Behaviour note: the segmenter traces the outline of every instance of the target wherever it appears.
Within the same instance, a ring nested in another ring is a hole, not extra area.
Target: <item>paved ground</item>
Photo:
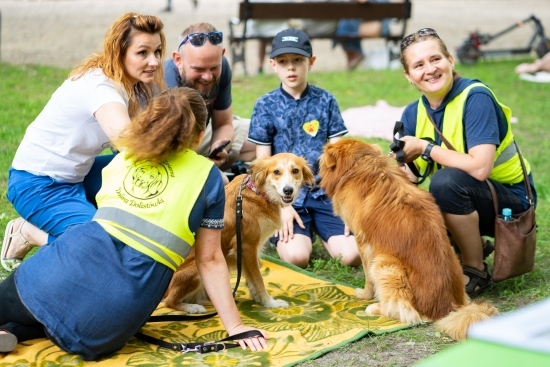
[[[72,67],[100,46],[108,26],[122,13],[129,11],[158,15],[164,21],[169,51],[177,46],[177,36],[187,25],[199,21],[208,21],[227,33],[229,19],[236,16],[239,0],[198,0],[198,7],[194,10],[192,0],[173,0],[173,11],[169,13],[160,12],[166,5],[166,0],[0,0],[1,24],[1,61],[12,63],[39,64]],[[413,0],[413,14],[407,28],[410,32],[428,26],[436,29],[452,51],[465,39],[470,31],[478,30],[484,33],[494,34],[533,14],[540,18],[550,37],[550,1],[546,0]],[[344,68],[345,58],[341,48],[332,49],[329,40],[315,40],[313,46],[318,58],[315,70],[337,70]],[[494,41],[491,45],[495,47],[523,47],[528,41],[531,28],[525,27]],[[251,71],[257,69],[256,42],[249,42],[247,68]],[[365,48],[374,48],[384,45],[379,41],[363,41]],[[240,74],[243,70],[238,68],[235,72]]]

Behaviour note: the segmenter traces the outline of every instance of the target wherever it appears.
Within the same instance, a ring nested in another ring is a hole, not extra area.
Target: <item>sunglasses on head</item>
[[[414,41],[416,36],[420,37],[429,36],[434,36],[438,38],[439,38],[438,34],[437,33],[434,29],[430,28],[422,28],[416,32],[408,35],[409,36],[404,37],[401,43],[400,48],[402,52],[405,49]]]
[[[192,33],[185,36],[178,47],[178,49],[184,44],[188,42],[195,47],[199,47],[205,44],[207,38],[212,45],[216,45],[221,44],[223,40],[223,36],[222,32],[218,31],[213,31],[215,32],[211,32],[205,33],[204,32],[198,33]]]

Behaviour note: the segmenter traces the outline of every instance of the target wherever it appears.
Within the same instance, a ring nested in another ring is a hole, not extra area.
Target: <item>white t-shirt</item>
[[[27,129],[24,137],[16,152],[12,165],[14,169],[27,171],[36,175],[49,176],[60,181],[74,183],[81,182],[88,173],[96,156],[109,146],[109,139],[100,126],[93,114],[106,103],[115,102],[128,106],[126,93],[117,91],[113,82],[104,75],[101,69],[93,69],[75,81],[68,79],[55,91],[47,104],[42,111]]]

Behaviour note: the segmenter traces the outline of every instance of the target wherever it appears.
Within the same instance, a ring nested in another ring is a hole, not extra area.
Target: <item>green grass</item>
[[[548,223],[550,219],[549,193],[550,140],[545,138],[550,130],[547,126],[550,114],[550,104],[548,100],[550,84],[529,83],[520,80],[513,72],[514,67],[523,60],[481,62],[471,67],[458,66],[457,70],[464,76],[481,79],[491,87],[501,102],[509,106],[520,122],[513,125],[514,133],[524,155],[532,165],[539,200],[537,209],[538,229],[538,243],[535,268],[531,273],[496,284],[495,290],[479,298],[493,301],[502,312],[507,312],[550,296],[549,276],[550,264]],[[0,63],[0,222],[1,234],[9,220],[15,218],[16,214],[11,205],[5,198],[7,175],[13,156],[28,124],[37,116],[52,94],[68,75],[69,70],[38,66],[14,66]],[[342,111],[348,108],[375,104],[377,100],[384,99],[392,106],[403,106],[419,97],[419,92],[407,83],[400,70],[366,71],[319,73],[310,73],[310,83],[330,91],[335,95]],[[278,87],[279,81],[273,74],[255,77],[235,76],[233,88],[233,106],[235,114],[245,117],[250,117],[255,101],[263,94]],[[330,258],[322,247],[316,244],[308,269],[323,277],[361,287],[364,281],[362,269],[345,267]],[[428,340],[435,352],[450,345],[447,339],[430,336],[421,328],[399,332],[408,340]],[[392,348],[379,339],[374,338],[378,349]],[[376,142],[389,147],[389,142],[378,140]],[[7,274],[0,269],[0,278]],[[270,254],[276,256],[276,252],[269,250]],[[374,343],[370,340],[364,343]]]

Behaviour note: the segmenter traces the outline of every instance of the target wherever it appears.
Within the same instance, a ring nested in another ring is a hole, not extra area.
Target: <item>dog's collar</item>
[[[247,175],[243,181],[244,184],[255,193],[258,195],[262,196],[264,198],[268,201],[270,201],[268,197],[263,193],[259,192],[257,188],[254,184],[250,175]]]

